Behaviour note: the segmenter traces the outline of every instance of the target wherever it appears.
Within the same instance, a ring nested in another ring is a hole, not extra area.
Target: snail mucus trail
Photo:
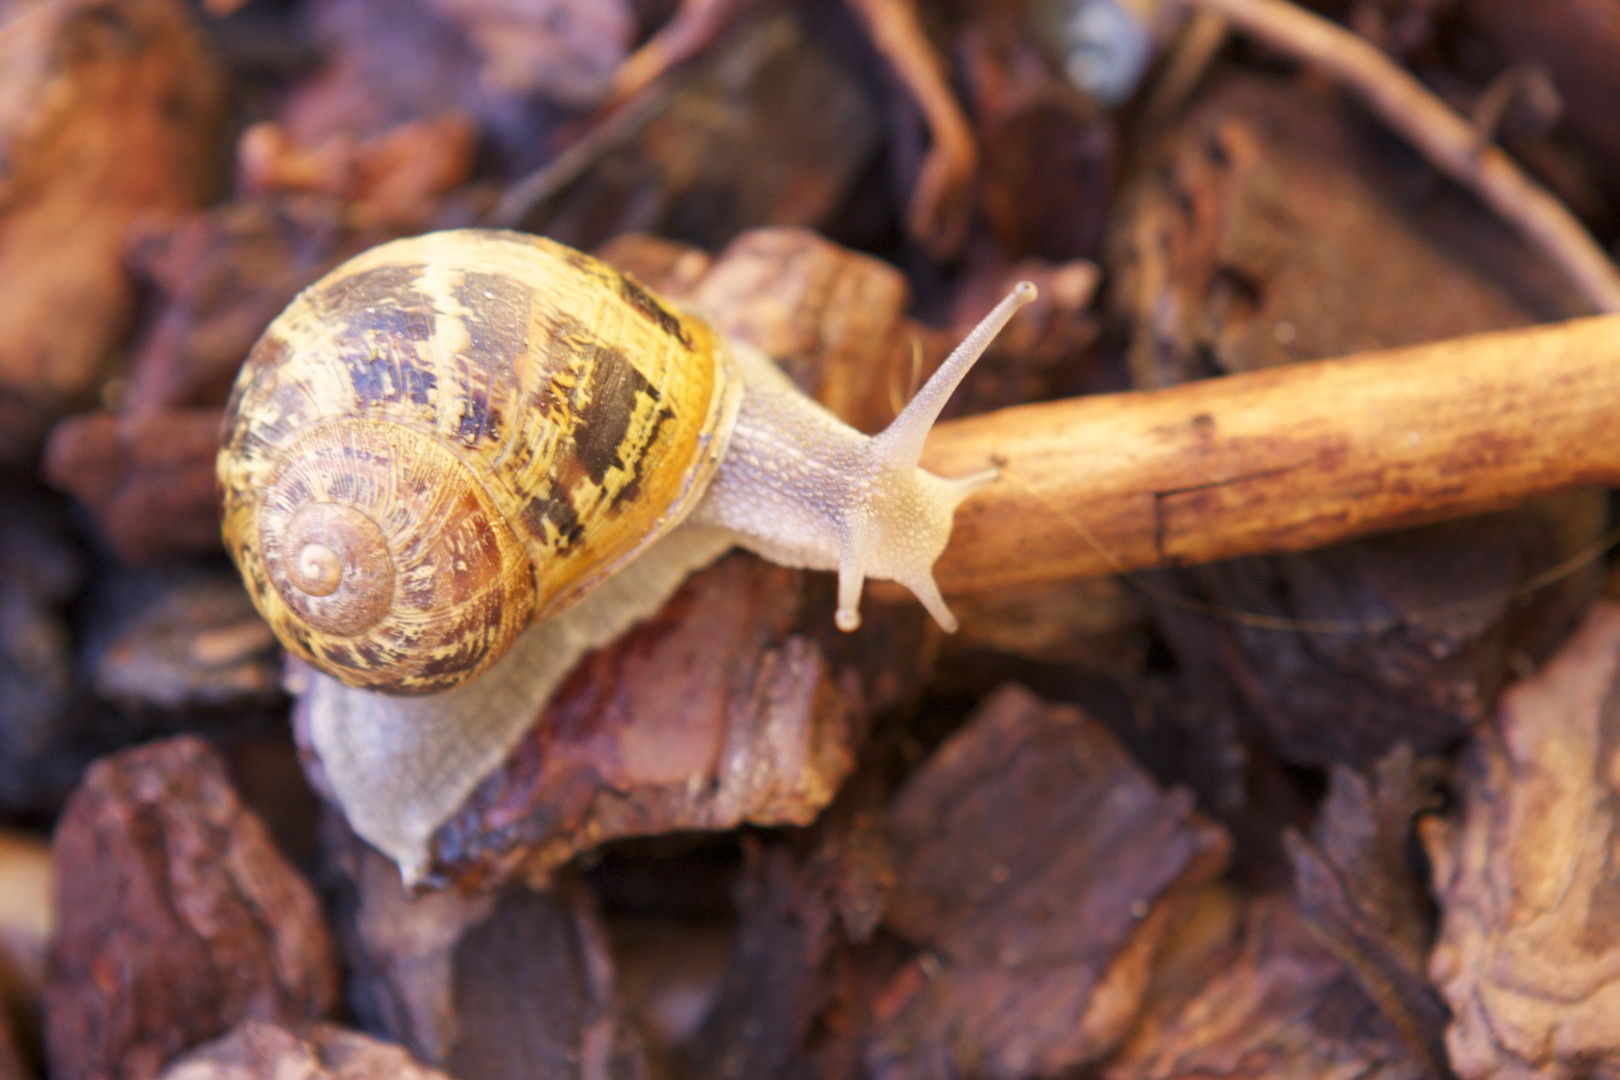
[[[1035,287],[1022,282],[959,346],[886,431],[871,437],[852,429],[799,391],[772,360],[591,257],[535,236],[488,230],[454,230],[390,242],[357,256],[308,288],[270,325],[247,359],[229,402],[217,467],[224,495],[224,538],[258,607],[287,649],[316,668],[300,703],[329,785],[357,833],[397,862],[407,883],[426,873],[432,834],[507,754],[578,659],[658,609],[686,576],[736,545],[788,566],[838,571],[837,625],[853,631],[865,577],[904,583],[948,631],[956,626],[932,577],[958,504],[994,472],[947,480],[918,467],[924,439],[953,389]]]

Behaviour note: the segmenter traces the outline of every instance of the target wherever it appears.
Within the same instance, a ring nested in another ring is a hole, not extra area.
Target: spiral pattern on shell
[[[271,619],[303,637],[301,651],[321,667],[351,684],[402,692],[427,692],[447,688],[499,656],[528,622],[534,605],[534,583],[528,555],[474,476],[442,446],[399,425],[339,420],[308,431],[287,449],[258,512],[259,549],[267,579],[284,609]]]
[[[702,320],[674,309],[597,260],[534,236],[466,229],[395,241],[361,254],[303,292],[266,331],[245,364],[229,403],[218,469],[224,495],[224,538],[261,613],[288,649],[350,685],[409,695],[447,689],[498,660],[528,622],[564,609],[688,514],[717,467],[741,392],[724,343]]]

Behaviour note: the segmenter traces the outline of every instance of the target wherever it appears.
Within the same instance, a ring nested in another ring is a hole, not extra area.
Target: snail
[[[597,260],[539,236],[469,228],[392,241],[358,255],[304,290],[266,330],[247,357],[227,407],[218,462],[225,542],[258,609],[289,651],[317,668],[303,701],[328,784],[358,834],[397,862],[408,883],[426,871],[430,836],[509,752],[577,659],[656,610],[687,575],[738,545],[785,565],[838,571],[836,625],[853,631],[865,577],[905,584],[947,631],[956,628],[931,572],[950,535],[955,507],[995,471],[946,480],[918,467],[924,438],[957,383],[1035,287],[1023,282],[969,335],[885,432],[869,437],[842,423],[798,390],[771,359]]]

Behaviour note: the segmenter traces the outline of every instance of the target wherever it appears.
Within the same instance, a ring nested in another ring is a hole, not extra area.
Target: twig
[[[1141,110],[1142,125],[1150,129],[1162,125],[1178,112],[1190,97],[1229,37],[1229,29],[1225,21],[1212,11],[1195,11],[1178,29],[1161,70]]]
[[[965,238],[973,209],[974,182],[978,169],[978,151],[969,125],[947,82],[941,60],[930,45],[920,23],[916,0],[846,0],[847,5],[861,22],[874,46],[885,57],[924,115],[932,142],[912,196],[907,218],[908,232],[938,258],[956,254]]]
[[[533,227],[543,208],[598,163],[607,151],[668,111],[676,103],[676,94],[640,94],[607,114],[598,124],[584,129],[584,134],[544,164],[510,186],[481,222],[485,227],[514,229]]]
[[[1620,270],[1562,203],[1524,172],[1496,146],[1482,143],[1475,129],[1373,45],[1356,35],[1285,0],[1179,0],[1219,14],[1236,27],[1279,50],[1312,63],[1342,82],[1389,125],[1418,147],[1439,170],[1471,189],[1565,271],[1598,312],[1620,312]]]
[[[730,24],[748,9],[750,0],[682,0],[681,4],[660,29],[623,62],[615,73],[606,98],[598,108],[599,116],[609,113],[623,105],[671,70],[710,46]]]
[[[1375,532],[1508,507],[1540,494],[1587,485],[1620,486],[1620,316],[1605,316],[1195,382],[1163,390],[1099,396],[1025,406],[940,424],[927,444],[923,465],[944,476],[960,476],[999,464],[1003,479],[973,495],[958,511],[952,542],[936,569],[945,593],[970,593],[1012,585],[1311,548]]]

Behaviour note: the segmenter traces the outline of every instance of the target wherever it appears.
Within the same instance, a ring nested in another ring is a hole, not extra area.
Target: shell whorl
[[[284,452],[257,511],[258,551],[268,592],[256,598],[280,637],[306,658],[351,684],[402,693],[425,693],[444,689],[479,671],[503,653],[530,619],[536,594],[529,557],[476,476],[435,440],[396,424],[340,420],[306,431]]]
[[[688,515],[714,474],[737,412],[740,388],[725,341],[701,319],[673,308],[599,261],[537,237],[465,229],[394,241],[361,254],[305,290],[265,331],[241,372],[227,412],[218,469],[224,495],[224,537],[260,610],[287,647],[345,683],[395,694],[445,690],[497,660],[528,622],[567,608]]]

